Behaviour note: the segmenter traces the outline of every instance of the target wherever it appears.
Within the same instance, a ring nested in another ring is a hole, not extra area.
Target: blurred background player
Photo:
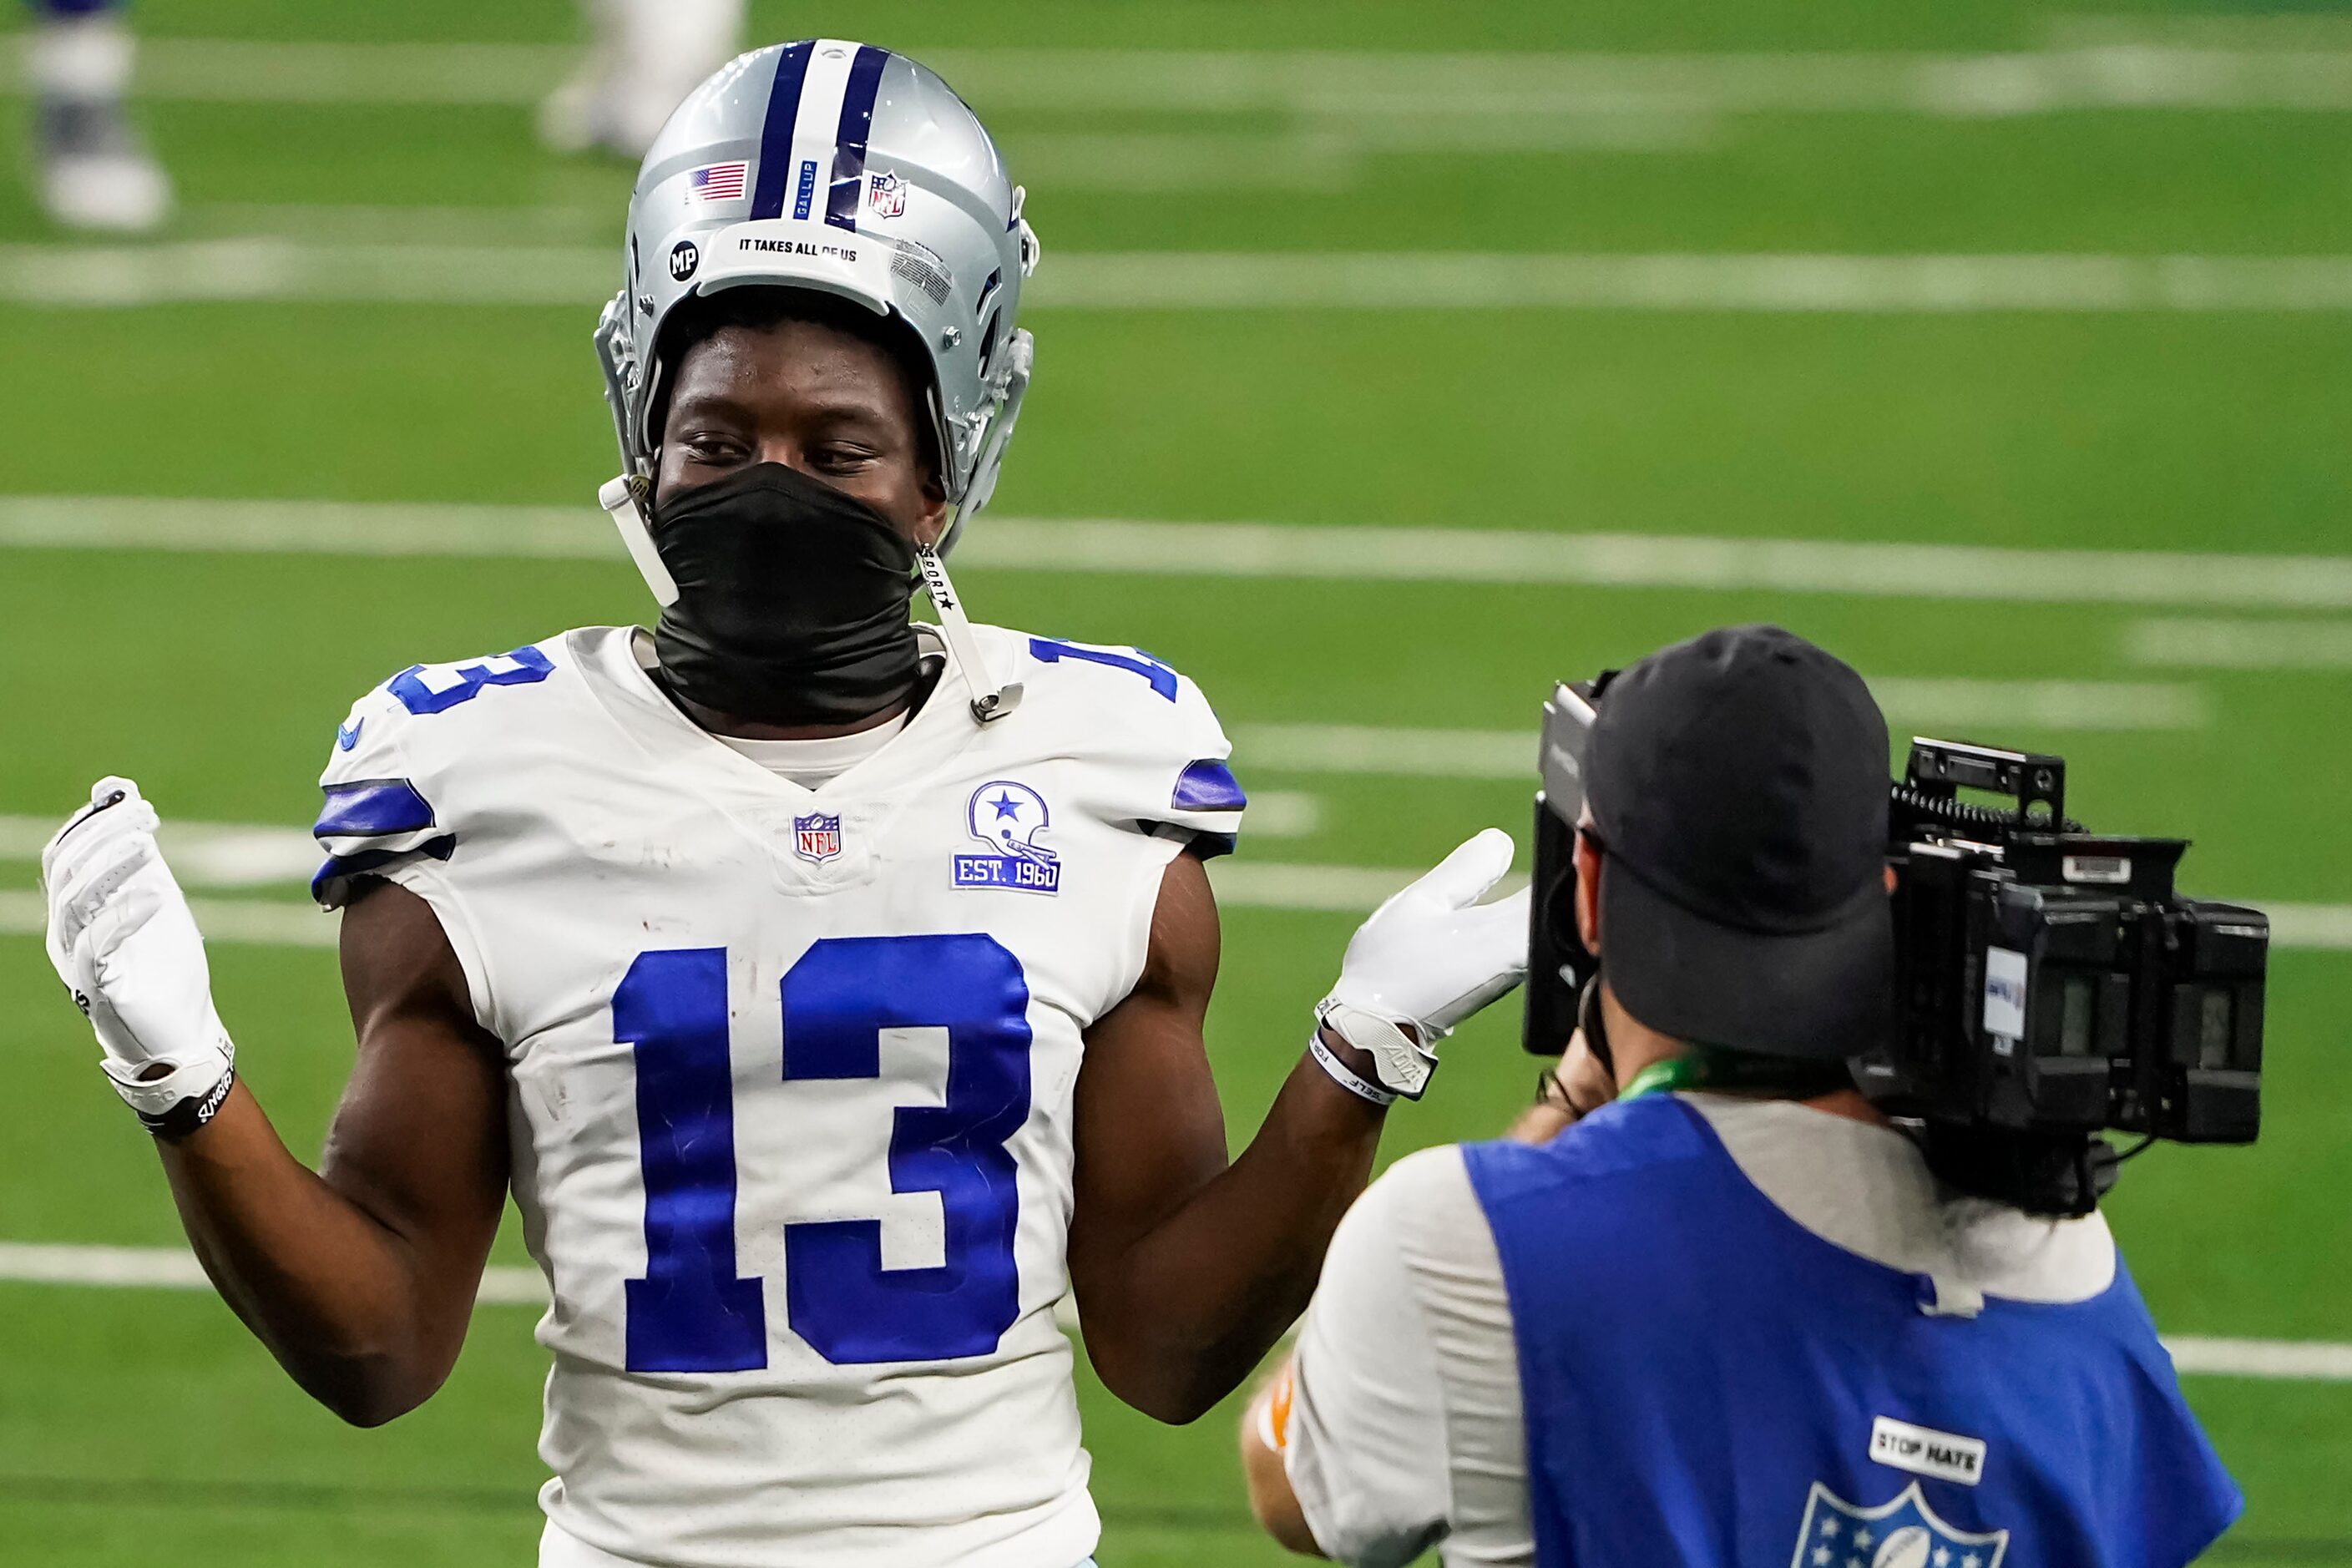
[[[70,229],[122,233],[151,232],[171,216],[172,184],[125,112],[135,47],[119,0],[35,0],[36,26],[27,51],[28,86],[35,101],[35,175],[39,201],[53,221]]]
[[[634,162],[644,154],[672,111],[695,87],[738,52],[744,17],[743,0],[583,0],[583,10],[593,34],[590,47],[575,74],[542,103],[539,123],[542,139],[551,149],[565,153],[598,152]]]

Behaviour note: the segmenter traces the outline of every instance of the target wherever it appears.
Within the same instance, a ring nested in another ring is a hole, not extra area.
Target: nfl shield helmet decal
[[[1000,780],[982,784],[971,797],[967,809],[967,827],[972,838],[989,847],[990,854],[959,853],[953,857],[953,882],[959,888],[993,888],[1047,894],[1058,893],[1060,865],[1055,852],[1036,842],[1050,825],[1050,815],[1044,798],[1035,789],[1014,781]]]
[[[793,816],[793,851],[798,858],[814,864],[822,864],[837,858],[842,852],[841,819],[838,814],[819,814]]]
[[[1927,1505],[1916,1481],[1892,1500],[1871,1509],[1846,1502],[1819,1482],[1812,1485],[1790,1568],[2000,1568],[2010,1533],[2005,1530],[1981,1533],[1961,1531],[1946,1523]]]
[[[894,218],[904,215],[907,202],[907,183],[898,174],[884,171],[872,174],[868,195],[870,208],[880,218]]]

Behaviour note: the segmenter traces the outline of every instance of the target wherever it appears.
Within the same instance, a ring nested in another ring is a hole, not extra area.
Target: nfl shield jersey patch
[[[1979,1533],[1963,1532],[1946,1523],[1928,1506],[1916,1481],[1892,1500],[1871,1509],[1848,1503],[1819,1482],[1813,1483],[1790,1568],[2000,1568],[2010,1533],[2006,1530]]]
[[[794,852],[798,858],[814,864],[822,864],[838,857],[842,851],[841,817],[836,814],[812,814],[793,817]]]

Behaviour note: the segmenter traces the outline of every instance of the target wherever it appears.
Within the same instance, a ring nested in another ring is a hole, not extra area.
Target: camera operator
[[[1437,1544],[1446,1563],[1800,1568],[2165,1567],[2191,1561],[2236,1518],[2242,1501],[2194,1420],[2102,1216],[2042,1217],[1939,1184],[1914,1141],[1854,1089],[1846,1065],[1893,1026],[1886,728],[1859,676],[1822,650],[1774,626],[1715,631],[1644,658],[1609,686],[1583,759],[1587,809],[1576,842],[1578,930],[1602,966],[1578,1037],[1518,1141],[1426,1150],[1402,1162],[1360,1199],[1339,1229],[1296,1352],[1245,1418],[1241,1441],[1255,1512],[1284,1545],[1356,1564],[1402,1564]]]

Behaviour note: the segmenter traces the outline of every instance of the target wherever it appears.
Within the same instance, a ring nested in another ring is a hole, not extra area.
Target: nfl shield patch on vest
[[[814,814],[793,817],[794,853],[805,861],[821,864],[838,857],[842,851],[841,818],[838,815]]]
[[[1890,1501],[1871,1509],[1848,1503],[1818,1482],[1812,1485],[1790,1568],[2000,1568],[2009,1537],[2008,1530],[1981,1533],[1961,1531],[1946,1523],[1927,1505],[1916,1481]]]

